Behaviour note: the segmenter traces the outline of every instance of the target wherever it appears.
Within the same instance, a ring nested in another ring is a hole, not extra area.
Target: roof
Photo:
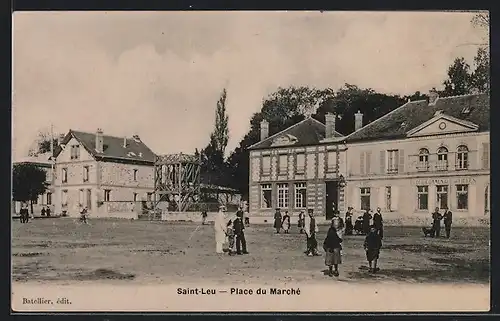
[[[226,192],[228,193],[235,194],[239,194],[239,191],[235,189],[228,187],[217,185],[201,183],[200,186],[201,189],[207,191],[214,191],[222,193]]]
[[[115,160],[135,162],[141,162],[154,163],[156,156],[152,150],[140,140],[136,140],[133,138],[127,138],[127,146],[123,148],[124,137],[118,137],[103,134],[103,143],[104,147],[103,153],[98,153],[96,150],[96,134],[92,133],[70,130],[61,143],[66,145],[73,137],[82,144],[83,147],[94,157],[104,160]],[[62,149],[59,146],[55,155],[57,156]]]
[[[257,143],[249,147],[249,149],[256,149],[273,148],[272,144],[274,139],[278,137],[290,135],[298,140],[290,146],[303,146],[318,145],[325,137],[325,125],[319,121],[311,117],[309,117],[293,125],[284,130],[273,135],[264,140]],[[342,137],[343,135],[335,131],[334,133],[334,137]],[[278,147],[286,146],[285,144]]]
[[[433,118],[437,112],[465,121],[471,122],[479,126],[478,131],[482,132],[489,131],[490,127],[489,121],[490,115],[490,103],[488,94],[476,94],[474,95],[456,96],[439,98],[435,104],[431,105],[425,100],[409,102],[390,112],[349,135],[344,139],[348,142],[359,141],[366,141],[386,139],[396,139],[406,137],[409,131],[426,122]],[[468,108],[470,113],[463,113],[464,108]]]
[[[51,167],[50,152],[47,153],[39,154],[35,156],[28,156],[24,157],[14,160],[13,164],[23,164],[21,163],[28,164],[26,163],[38,165],[44,167]]]

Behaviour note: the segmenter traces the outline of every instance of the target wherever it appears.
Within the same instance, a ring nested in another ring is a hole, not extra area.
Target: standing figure
[[[339,276],[338,265],[341,264],[341,252],[342,248],[341,244],[343,239],[338,235],[338,230],[336,229],[334,221],[332,219],[332,223],[329,229],[326,237],[323,244],[323,248],[325,252],[325,264],[329,269],[329,276]]]
[[[299,215],[298,216],[298,224],[299,232],[300,234],[304,233],[304,222],[305,216],[303,211],[300,211]]]
[[[283,217],[282,222],[282,226],[285,234],[289,234],[290,224],[290,217],[288,213],[288,211],[286,211],[284,216]]]
[[[48,206],[46,212],[46,216],[49,217],[51,216],[51,211],[50,206]]]
[[[369,264],[369,271],[375,273],[380,270],[377,266],[378,261],[381,247],[382,247],[382,240],[379,233],[374,226],[371,226],[370,230],[364,241],[364,248],[366,252],[366,257]]]
[[[205,209],[204,212],[203,210],[201,214],[202,216],[202,225],[205,225],[206,224],[206,220],[208,215],[207,216],[207,212]]]
[[[41,216],[45,216],[46,214],[46,210],[44,205],[41,210]]]
[[[222,254],[223,252],[223,245],[225,241],[226,235],[226,229],[227,229],[225,217],[225,210],[224,206],[220,206],[219,211],[216,216],[214,224],[215,237],[216,245],[216,253],[218,254]]]
[[[282,226],[281,227],[282,221],[282,216],[279,208],[277,208],[275,213],[274,216],[274,225],[273,225],[276,230],[277,231],[275,232],[279,234]]]
[[[20,211],[20,222],[23,223],[28,223],[29,217],[29,212],[27,206],[27,204],[23,203],[21,208]]]
[[[334,216],[331,223],[332,225],[335,229],[340,239],[341,238],[342,240],[345,230],[345,225],[343,220],[340,216],[338,211],[334,211]]]
[[[370,221],[372,218],[372,216],[369,209],[367,209],[363,215],[363,219],[362,226],[363,234],[366,235],[369,233],[370,229]]]
[[[315,219],[313,209],[308,209],[308,216],[306,216],[304,221],[305,225],[305,232],[307,239],[307,249],[305,253],[309,256],[315,256],[319,255],[317,248],[318,244],[316,238],[316,234],[319,230]]]
[[[230,220],[229,220],[226,226],[226,234],[228,242],[228,254],[233,256],[234,252],[235,238],[235,234],[233,228],[233,222]]]
[[[348,207],[348,209],[345,215],[345,235],[351,235],[353,234],[353,230],[352,215],[352,207]]]
[[[433,225],[432,225],[434,232],[435,237],[440,237],[440,231],[441,227],[440,223],[442,218],[442,216],[439,212],[439,208],[437,207],[436,207],[434,212],[432,213]]]
[[[445,212],[443,216],[444,226],[445,226],[446,238],[448,238],[450,237],[452,221],[452,213],[447,206],[446,208],[445,206]]]
[[[85,224],[87,224],[87,210],[84,206],[80,211],[80,221],[84,223]]]
[[[236,237],[236,253],[239,255],[244,254],[248,254],[246,243],[246,241],[244,233],[245,227],[243,219],[243,213],[242,211],[238,211],[236,215],[237,215],[236,219],[234,220],[233,225],[234,233]]]
[[[377,210],[373,217],[373,222],[375,229],[377,229],[381,239],[383,239],[383,218],[381,212],[381,208],[377,206]]]

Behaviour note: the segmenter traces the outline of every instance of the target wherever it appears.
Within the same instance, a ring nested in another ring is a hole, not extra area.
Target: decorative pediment
[[[433,118],[414,128],[407,132],[407,136],[410,137],[428,136],[455,133],[475,132],[479,129],[478,125],[469,121],[463,120],[438,112],[437,112]]]
[[[298,142],[298,141],[297,137],[294,136],[289,134],[285,134],[277,137],[273,140],[271,146],[277,146],[292,145]]]

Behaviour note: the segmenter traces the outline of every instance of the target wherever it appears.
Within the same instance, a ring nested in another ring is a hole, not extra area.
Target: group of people
[[[291,225],[291,220],[288,212],[287,210],[283,216],[282,216],[279,208],[277,208],[274,215],[274,222],[273,226],[275,229],[277,234],[281,233],[282,228],[285,234],[289,234],[289,232]]]
[[[452,222],[452,213],[446,205],[443,215],[439,212],[439,208],[437,206],[432,214],[432,218],[433,222],[432,227],[432,232],[431,236],[434,237],[440,237],[441,225],[441,220],[443,220],[444,226],[445,228],[446,238],[450,238]]]
[[[373,220],[373,223],[383,238],[383,220],[380,207],[377,208],[374,214],[372,210],[368,209],[360,216],[356,220],[354,225],[352,221],[353,213],[353,207],[349,207],[347,212],[345,216],[346,223],[345,232],[346,235],[353,235],[353,232],[356,232],[357,234],[366,235],[370,232],[371,228],[371,223]]]
[[[24,203],[23,203],[20,210],[20,222],[24,224],[29,222],[30,213],[29,215],[28,205]]]
[[[231,255],[238,254],[236,255],[248,254],[245,236],[245,225],[243,212],[240,207],[236,213],[236,217],[227,220],[226,215],[226,209],[224,206],[220,206],[219,210],[216,216],[214,224],[216,247],[216,254],[224,254],[224,244],[227,244],[227,253]]]

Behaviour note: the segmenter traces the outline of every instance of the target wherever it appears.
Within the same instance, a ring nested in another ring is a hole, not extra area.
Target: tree
[[[469,64],[465,61],[466,60],[462,57],[455,59],[453,63],[448,69],[448,78],[443,83],[444,87],[443,94],[446,96],[453,96],[470,94],[473,88],[473,79]]]
[[[53,143],[54,148],[59,145],[58,144],[58,140],[57,138],[53,138],[52,137],[57,137],[61,135],[57,135],[53,136],[50,132],[42,131],[40,131],[35,141],[35,145],[31,150],[30,148],[29,155],[32,156],[38,156],[36,155],[47,153],[51,151],[51,138]]]
[[[472,85],[473,89],[479,92],[485,92],[489,91],[490,85],[490,69],[489,52],[484,48],[479,48],[477,54],[474,59],[475,69],[471,76]]]
[[[47,189],[48,185],[46,181],[46,172],[41,168],[33,164],[15,164],[13,170],[13,200],[16,201],[30,202],[31,213],[33,213],[33,202],[37,200],[38,196],[44,194]]]
[[[229,138],[228,123],[228,116],[226,110],[226,103],[227,93],[225,88],[224,88],[221,95],[219,100],[217,103],[215,124],[215,128],[210,138],[210,143],[214,150],[224,155],[228,142]]]

